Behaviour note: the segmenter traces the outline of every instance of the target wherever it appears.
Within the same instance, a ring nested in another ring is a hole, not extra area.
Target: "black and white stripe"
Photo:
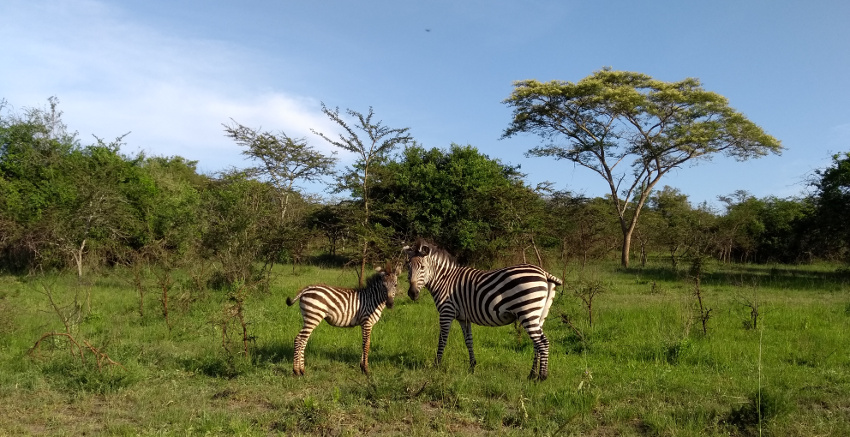
[[[369,374],[368,359],[371,331],[374,324],[378,322],[385,307],[392,308],[397,286],[397,278],[401,266],[394,269],[380,270],[367,280],[366,286],[356,289],[334,287],[326,285],[311,285],[304,288],[293,298],[287,298],[287,305],[293,305],[295,301],[300,299],[300,308],[303,321],[303,327],[295,338],[294,343],[293,372],[297,375],[303,375],[305,371],[304,352],[311,333],[323,320],[327,320],[330,325],[338,327],[348,327],[361,326],[363,343],[360,367],[364,373]]]
[[[542,329],[555,293],[555,287],[564,282],[539,267],[527,264],[512,266],[489,271],[484,271],[458,265],[451,255],[431,243],[420,240],[412,247],[404,247],[408,257],[409,278],[410,282],[409,297],[416,300],[422,287],[427,287],[433,296],[439,315],[440,334],[436,362],[441,361],[452,321],[457,319],[463,332],[470,359],[470,370],[476,366],[471,329],[471,323],[486,326],[503,326],[516,321],[525,329],[534,344],[534,359],[530,377],[545,381],[548,375],[549,342]]]

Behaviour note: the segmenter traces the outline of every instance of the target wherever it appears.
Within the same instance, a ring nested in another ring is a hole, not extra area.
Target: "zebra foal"
[[[401,266],[388,270],[380,269],[368,279],[364,287],[355,289],[335,287],[324,285],[311,285],[302,289],[292,298],[287,298],[286,303],[290,306],[299,300],[303,324],[294,341],[293,373],[299,376],[305,373],[304,351],[312,331],[324,320],[334,327],[348,327],[361,326],[362,336],[362,353],[360,365],[362,371],[368,375],[368,359],[372,326],[379,321],[384,307],[393,308],[397,285],[397,279]]]
[[[408,294],[413,301],[418,300],[420,289],[427,287],[434,299],[439,315],[440,333],[437,352],[436,363],[440,364],[453,319],[459,321],[469,353],[471,371],[476,366],[471,328],[472,323],[484,326],[503,326],[516,321],[522,326],[532,340],[534,348],[534,360],[529,378],[543,380],[548,377],[549,342],[542,329],[555,293],[555,286],[563,284],[562,280],[534,265],[524,264],[486,271],[458,265],[452,256],[432,243],[419,240],[411,247],[407,245],[404,249],[408,258],[410,288]]]

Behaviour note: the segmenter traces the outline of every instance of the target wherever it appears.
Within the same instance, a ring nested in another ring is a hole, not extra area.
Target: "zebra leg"
[[[534,323],[530,325],[522,324],[531,339],[534,347],[534,356],[531,371],[529,375],[529,379],[536,379],[542,381],[548,377],[548,358],[549,342],[538,323]]]
[[[470,372],[474,374],[474,370],[477,363],[474,355],[473,346],[473,341],[471,329],[471,323],[468,321],[459,321],[460,325],[462,329],[465,341],[467,347],[469,352],[470,364]]]
[[[435,362],[436,365],[440,365],[444,351],[447,341],[451,325],[455,317],[453,313],[448,313],[442,314],[441,312],[439,321],[440,325],[440,333],[438,345],[437,354]]]
[[[548,366],[549,344],[548,338],[541,331],[539,345],[535,342],[535,349],[539,349],[539,352],[535,353],[536,358],[535,365],[537,364],[537,360],[539,360],[539,374],[536,378],[540,381],[546,380],[548,376]]]
[[[362,335],[362,353],[360,365],[362,372],[368,376],[369,375],[368,362],[368,358],[370,347],[370,340],[372,325],[368,323],[364,323],[361,327]]]
[[[311,319],[305,317],[303,327],[299,333],[295,338],[294,342],[293,373],[297,376],[302,376],[305,372],[305,367],[304,352],[311,333],[322,319],[320,317],[316,323]]]
[[[534,353],[533,362],[531,371],[527,379],[537,379],[539,375],[538,371],[539,355],[537,344],[536,343],[533,345]]]

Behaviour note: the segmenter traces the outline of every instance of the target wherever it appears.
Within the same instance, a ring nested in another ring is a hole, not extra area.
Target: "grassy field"
[[[303,285],[320,282],[351,286],[356,280],[352,272],[315,267],[279,268],[269,291],[248,293],[242,302],[242,315],[249,333],[248,357],[243,356],[242,329],[233,300],[223,291],[192,289],[190,280],[177,278],[169,293],[169,317],[166,323],[157,286],[149,277],[142,309],[128,272],[116,270],[79,281],[73,276],[0,277],[0,435],[506,435],[775,435],[779,436],[850,435],[850,277],[833,266],[709,266],[699,288],[709,316],[705,335],[692,281],[662,265],[624,271],[611,264],[597,264],[580,273],[570,265],[566,290],[559,293],[544,329],[551,341],[550,378],[541,384],[527,380],[533,349],[527,337],[513,327],[473,328],[478,366],[474,374],[468,373],[468,358],[459,326],[453,326],[442,366],[433,366],[438,333],[437,314],[429,295],[411,303],[403,283],[395,308],[386,311],[372,333],[371,378],[359,372],[360,329],[342,329],[323,324],[312,335],[306,351],[307,376],[298,378],[291,375],[292,341],[300,326],[299,310],[284,304]],[[585,304],[573,292],[595,289],[592,327]],[[753,306],[760,312],[753,327]]]

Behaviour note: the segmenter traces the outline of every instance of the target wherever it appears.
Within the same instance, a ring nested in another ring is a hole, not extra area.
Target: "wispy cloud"
[[[155,155],[178,155],[198,161],[201,171],[215,171],[233,165],[244,166],[239,147],[223,135],[222,124],[234,119],[244,125],[274,131],[284,131],[292,137],[306,137],[316,147],[330,152],[332,147],[311,133],[310,128],[333,133],[334,127],[320,111],[318,101],[307,96],[290,95],[284,90],[262,89],[252,86],[264,72],[251,49],[220,41],[176,37],[133,21],[125,12],[102,2],[13,1],[0,5],[0,15],[7,17],[0,33],[0,53],[16,67],[0,69],[0,96],[16,107],[44,105],[48,97],[56,94],[70,129],[79,131],[83,143],[93,140],[92,135],[109,140],[128,132],[126,152],[142,150]]]

